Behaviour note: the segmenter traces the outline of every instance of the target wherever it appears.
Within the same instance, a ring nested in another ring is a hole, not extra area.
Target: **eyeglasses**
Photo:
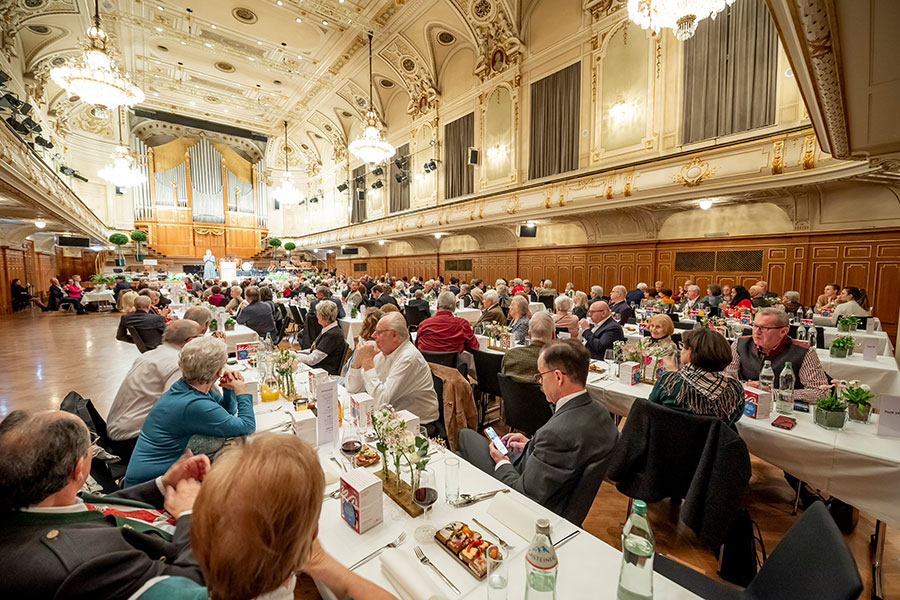
[[[374,337],[381,334],[393,332],[395,330],[388,329],[384,329],[380,330],[376,329],[377,330],[374,330],[372,335]]]
[[[780,326],[766,326],[757,324],[753,324],[752,327],[753,329],[774,330],[781,329],[785,329],[788,327]]]
[[[553,369],[545,372],[539,372],[534,375],[534,378],[537,383],[542,383],[542,377],[547,374],[559,371],[559,373],[563,375],[567,375],[567,373],[557,369]]]

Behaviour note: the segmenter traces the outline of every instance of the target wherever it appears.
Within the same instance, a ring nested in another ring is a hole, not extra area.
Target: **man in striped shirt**
[[[789,361],[795,375],[795,400],[813,404],[823,393],[821,386],[829,385],[828,379],[819,361],[815,348],[810,348],[807,343],[791,339],[788,335],[789,329],[789,319],[785,311],[775,308],[765,308],[756,313],[752,328],[752,335],[739,338],[732,346],[732,361],[725,372],[752,387],[759,387],[759,374],[766,360],[770,360],[775,374],[775,387],[777,388],[781,372]]]

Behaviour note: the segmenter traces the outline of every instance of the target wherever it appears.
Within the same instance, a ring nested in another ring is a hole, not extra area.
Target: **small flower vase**
[[[848,416],[849,420],[858,423],[869,424],[872,413],[872,406],[868,403],[858,404],[854,402],[850,402],[848,405]]]
[[[820,427],[827,430],[836,430],[838,431],[843,429],[848,417],[848,412],[846,409],[841,411],[828,411],[819,409],[817,405],[814,409],[814,422]]]
[[[280,370],[278,373],[278,388],[280,392],[285,398],[290,400],[296,397],[295,387],[293,377],[293,372],[289,370]]]
[[[853,348],[838,348],[832,345],[829,351],[830,357],[835,358],[848,358],[853,352]]]
[[[849,323],[841,323],[840,320],[837,324],[837,330],[840,332],[850,332],[851,328]]]
[[[233,331],[235,328],[235,323],[231,322],[226,322],[224,326],[226,332],[227,331]]]

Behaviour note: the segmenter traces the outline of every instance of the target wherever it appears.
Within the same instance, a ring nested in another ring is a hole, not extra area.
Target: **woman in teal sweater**
[[[666,406],[700,415],[715,416],[731,426],[738,421],[743,413],[744,401],[743,386],[737,379],[724,375],[723,371],[732,361],[731,348],[724,336],[709,328],[684,331],[682,338],[681,362],[684,366],[678,371],[662,373],[650,394],[649,400]]]
[[[130,486],[151,480],[164,473],[185,451],[191,436],[199,434],[221,438],[245,436],[255,431],[255,418],[252,406],[252,396],[246,392],[242,376],[236,372],[223,373],[227,357],[225,344],[221,340],[210,337],[194,338],[183,347],[179,360],[182,378],[171,386],[157,401],[146,418],[127,469],[124,486]],[[211,388],[217,380],[225,393],[221,395]]]

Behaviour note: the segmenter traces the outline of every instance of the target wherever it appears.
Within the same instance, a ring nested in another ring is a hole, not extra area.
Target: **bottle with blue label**
[[[558,561],[555,550],[550,539],[550,524],[547,518],[539,518],[536,524],[536,533],[526,554],[526,581],[525,600],[556,600],[556,588]]]

